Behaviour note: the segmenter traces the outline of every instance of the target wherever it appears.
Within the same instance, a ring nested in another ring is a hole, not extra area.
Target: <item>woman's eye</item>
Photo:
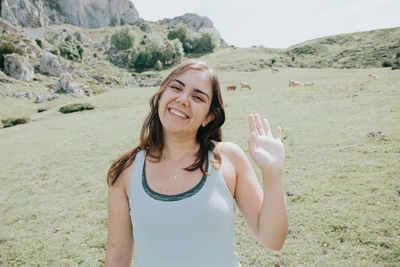
[[[199,96],[195,95],[194,97],[195,99],[200,101],[203,102],[204,102],[203,98],[202,98]]]
[[[180,88],[175,86],[171,86],[171,88],[175,89],[173,90],[181,91],[181,89]]]

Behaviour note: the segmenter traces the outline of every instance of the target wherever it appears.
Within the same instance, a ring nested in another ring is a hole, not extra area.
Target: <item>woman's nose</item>
[[[187,105],[188,103],[188,96],[189,98],[188,94],[185,93],[181,93],[178,97],[176,101],[181,104],[183,105]]]

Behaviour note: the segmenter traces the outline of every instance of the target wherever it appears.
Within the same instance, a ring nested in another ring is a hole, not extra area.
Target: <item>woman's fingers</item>
[[[257,133],[253,132],[252,131],[251,136],[248,143],[249,147],[249,151],[252,156],[254,156],[254,154],[257,149],[257,145],[256,138],[257,140],[256,134]]]
[[[266,128],[264,131],[263,125],[262,127],[261,119],[258,113],[257,115],[256,113],[255,118],[256,125],[258,132],[259,135],[263,135],[267,134],[265,132],[266,129],[267,130]]]
[[[262,122],[263,120],[263,124],[266,131],[266,134],[272,136],[272,134],[269,123],[267,119],[263,119]]]
[[[254,131],[254,133],[257,133],[255,119],[253,114],[249,114],[248,119],[249,119],[250,133],[251,135]]]
[[[280,142],[281,140],[282,131],[281,127],[278,127],[277,130],[277,134],[275,138],[279,140]]]

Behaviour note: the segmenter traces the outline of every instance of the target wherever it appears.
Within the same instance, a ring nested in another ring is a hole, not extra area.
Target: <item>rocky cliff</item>
[[[203,29],[211,29],[215,31],[219,40],[221,46],[227,46],[227,43],[223,40],[218,32],[215,28],[212,21],[207,17],[198,15],[193,13],[185,13],[184,15],[175,17],[171,19],[169,18],[163,19],[159,21],[162,24],[168,24],[168,28],[173,28],[179,24],[186,24],[191,31],[195,32],[199,32]]]
[[[14,25],[26,27],[39,27],[57,23],[67,23],[88,28],[96,28],[108,26],[115,26],[123,24],[133,24],[140,19],[137,11],[132,2],[128,0],[47,0],[0,0],[0,16]]]

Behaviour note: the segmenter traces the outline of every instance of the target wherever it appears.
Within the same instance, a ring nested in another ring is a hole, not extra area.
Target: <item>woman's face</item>
[[[166,88],[160,97],[158,111],[160,120],[163,127],[163,131],[167,133],[171,133],[188,134],[186,133],[196,134],[200,126],[205,126],[214,118],[214,114],[208,114],[209,112],[212,99],[212,87],[209,75],[206,71],[190,69],[178,75]]]

